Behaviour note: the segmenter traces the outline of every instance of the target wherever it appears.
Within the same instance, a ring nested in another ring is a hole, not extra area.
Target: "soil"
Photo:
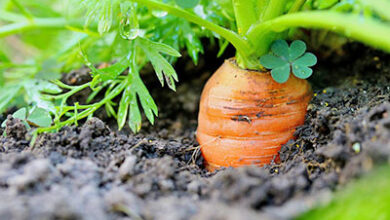
[[[334,190],[343,188],[345,184],[382,164],[390,162],[390,56],[364,47],[358,44],[348,44],[345,49],[348,56],[331,58],[315,67],[315,76],[310,79],[315,93],[309,107],[305,124],[296,130],[296,140],[289,141],[280,151],[281,162],[261,168],[255,167],[229,168],[210,173],[205,170],[195,137],[198,102],[202,87],[207,79],[223,60],[213,58],[214,54],[206,55],[197,67],[193,67],[189,62],[181,61],[176,65],[182,80],[175,93],[160,88],[152,76],[144,76],[160,109],[160,115],[154,126],[144,124],[141,133],[135,135],[125,130],[118,133],[113,125],[115,121],[104,116],[92,119],[78,127],[64,127],[58,132],[39,136],[34,147],[29,146],[29,135],[22,122],[9,116],[5,130],[6,136],[0,138],[0,219],[195,219],[290,219],[318,204],[328,202]],[[86,74],[85,70],[75,71],[74,76]],[[206,67],[205,60],[216,65]]]

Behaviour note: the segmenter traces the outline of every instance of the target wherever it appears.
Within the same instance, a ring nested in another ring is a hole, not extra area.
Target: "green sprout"
[[[266,54],[260,58],[260,62],[264,67],[268,69],[272,69],[271,72],[273,79],[279,83],[283,83],[287,81],[291,72],[297,77],[302,79],[306,79],[312,75],[313,71],[310,67],[315,65],[317,63],[317,59],[315,55],[311,53],[305,53],[306,49],[306,45],[303,41],[297,40],[291,43],[290,48],[285,40],[277,40],[272,44],[271,48],[272,54]]]

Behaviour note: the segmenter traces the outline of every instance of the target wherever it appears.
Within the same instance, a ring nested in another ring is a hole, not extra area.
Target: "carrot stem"
[[[288,14],[289,13],[294,13],[300,10],[304,4],[305,4],[306,0],[296,0],[293,4],[289,10]]]
[[[266,21],[276,17],[282,14],[283,14],[287,0],[270,0],[265,12],[262,18],[263,21]]]
[[[12,22],[22,21],[26,19],[25,17],[15,13],[6,11],[4,10],[0,10],[0,20],[2,20]]]
[[[257,3],[252,0],[233,0],[233,5],[235,16],[238,32],[239,35],[241,36],[246,33],[252,24],[256,23],[259,19],[259,17],[256,11],[256,4]],[[254,64],[250,64],[246,62],[245,57],[242,57],[240,53],[237,53],[236,56],[238,65],[242,68],[252,68],[252,69],[256,68],[258,62],[254,62]]]
[[[386,0],[363,0],[363,2],[367,5],[368,5],[382,17],[387,20],[390,20],[390,12],[389,14],[390,8],[390,2]]]
[[[253,44],[258,56],[268,53],[268,48],[263,47],[263,43],[268,37],[268,33],[273,32],[280,33],[291,27],[316,28],[320,28],[332,31],[362,42],[368,45],[388,51],[390,51],[390,42],[389,38],[390,34],[390,26],[377,20],[368,18],[363,18],[358,15],[351,15],[338,12],[322,11],[314,11],[312,12],[302,12],[287,14],[262,23],[254,24],[248,31],[246,36],[251,42]]]
[[[0,37],[4,37],[26,31],[36,29],[42,29],[46,28],[51,29],[62,29],[69,25],[72,26],[78,26],[82,27],[84,21],[80,20],[73,20],[73,21],[62,18],[35,18],[33,19],[25,19],[22,21],[20,21],[2,26],[0,28]]]
[[[283,14],[286,6],[287,0],[269,0],[263,7],[264,12],[263,13],[258,23],[259,24],[275,18]],[[262,52],[261,55],[265,54],[268,51],[273,41],[280,37],[280,34],[276,34],[275,32],[266,32],[261,39],[256,39],[249,36],[247,36],[247,39],[253,44],[258,46],[260,51],[266,51],[266,52]],[[261,68],[259,64],[259,67],[254,69],[258,69]],[[251,24],[255,24],[257,23],[253,23]],[[258,52],[255,53],[259,54]]]
[[[256,7],[256,8],[258,12],[259,23],[263,21],[263,17],[266,10],[270,1],[271,0],[257,0]]]
[[[256,8],[253,0],[233,0],[234,11],[239,34],[245,34],[248,30],[252,24],[256,23],[258,20],[257,14],[255,10]]]

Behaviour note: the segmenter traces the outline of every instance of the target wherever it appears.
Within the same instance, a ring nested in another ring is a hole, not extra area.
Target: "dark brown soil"
[[[205,68],[204,59],[196,69],[185,62],[178,63],[179,74],[182,78],[176,94],[153,83],[147,84],[160,107],[160,117],[154,126],[145,125],[141,133],[136,135],[130,134],[126,131],[118,132],[109,127],[114,120],[103,118],[106,122],[93,118],[80,127],[66,127],[55,133],[39,136],[34,148],[29,147],[29,135],[19,120],[10,118],[5,129],[6,137],[0,137],[0,219],[190,219],[290,219],[320,202],[328,202],[332,191],[343,186],[351,180],[375,168],[377,164],[388,163],[390,159],[390,56],[354,44],[347,47],[348,57],[334,58],[318,65],[311,81],[315,93],[310,105],[305,124],[296,131],[297,138],[284,145],[280,153],[281,163],[261,168],[255,167],[231,168],[212,173],[205,171],[195,138],[197,107],[202,85],[222,61],[205,57],[216,66]]]

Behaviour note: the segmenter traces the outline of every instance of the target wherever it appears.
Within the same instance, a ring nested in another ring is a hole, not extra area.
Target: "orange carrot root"
[[[292,138],[296,127],[304,123],[306,111],[312,92],[309,83],[305,80],[299,79],[291,75],[286,83],[280,84],[274,81],[269,73],[265,73],[240,69],[235,63],[234,59],[226,60],[207,83],[202,93],[198,120],[197,139],[201,147],[202,154],[206,162],[206,166],[210,171],[223,167],[237,167],[251,164],[262,166],[278,160],[278,153],[282,145]]]

